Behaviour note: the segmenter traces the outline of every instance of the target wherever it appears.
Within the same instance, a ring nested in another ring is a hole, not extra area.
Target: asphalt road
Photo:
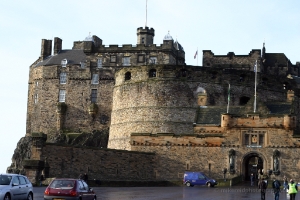
[[[98,200],[197,200],[201,199],[206,200],[247,200],[260,199],[260,191],[255,187],[240,186],[226,187],[222,187],[208,188],[203,186],[187,187],[181,186],[183,187],[176,187],[97,187],[93,188],[96,194]],[[43,193],[46,187],[34,187],[34,200],[43,200]],[[267,190],[266,196],[266,200],[273,200],[274,198],[271,188]],[[285,200],[289,199],[287,193],[283,191],[280,194],[280,200]],[[300,194],[297,194],[296,199],[300,200]]]

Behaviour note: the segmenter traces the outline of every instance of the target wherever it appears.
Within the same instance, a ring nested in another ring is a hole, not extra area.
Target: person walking
[[[43,184],[42,181],[44,181],[44,177],[43,172],[40,176],[40,186],[44,185]]]
[[[288,184],[288,180],[286,176],[284,176],[283,179],[283,189],[286,191]]]
[[[295,200],[295,199],[297,192],[298,189],[296,184],[294,182],[292,178],[290,181],[290,182],[287,187],[289,195],[290,195],[290,200]]]
[[[254,176],[252,172],[250,176],[251,186],[255,185],[254,184]]]
[[[280,189],[281,183],[276,179],[275,178],[272,184],[273,192],[274,192],[275,200],[279,200]]]
[[[88,180],[88,176],[87,173],[84,173],[83,178],[83,179],[87,184]]]
[[[267,185],[263,177],[262,179],[260,179],[258,186],[261,191],[261,200],[265,200],[265,195],[267,187]]]

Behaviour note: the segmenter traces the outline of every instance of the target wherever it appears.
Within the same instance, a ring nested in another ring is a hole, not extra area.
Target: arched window
[[[132,79],[131,78],[131,73],[130,72],[126,72],[125,75],[125,81]]]
[[[250,99],[249,97],[244,96],[240,98],[240,100],[239,104],[242,105],[246,105],[247,103]]]
[[[151,69],[149,72],[149,77],[156,77],[156,69]]]

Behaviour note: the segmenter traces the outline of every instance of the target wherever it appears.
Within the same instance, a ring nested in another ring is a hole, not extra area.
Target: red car
[[[44,193],[44,200],[92,200],[96,200],[96,195],[93,190],[89,187],[85,181],[79,179],[61,178],[57,178],[52,181],[46,189]]]

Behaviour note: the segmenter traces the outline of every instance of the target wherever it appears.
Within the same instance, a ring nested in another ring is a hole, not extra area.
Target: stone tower
[[[146,27],[144,28],[140,27],[138,28],[137,29],[137,44],[142,44],[147,45],[145,46],[151,45],[153,44],[154,36],[155,35],[154,32],[155,32],[153,28]]]

